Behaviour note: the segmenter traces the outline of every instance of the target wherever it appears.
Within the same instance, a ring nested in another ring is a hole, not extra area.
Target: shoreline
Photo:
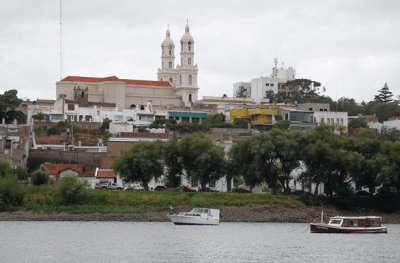
[[[287,223],[300,223],[321,222],[321,207],[315,207],[293,208],[275,205],[256,205],[258,206],[240,207],[217,207],[221,209],[220,222],[237,222],[260,223],[264,222]],[[81,214],[53,213],[34,213],[31,211],[0,212],[0,221],[92,221],[149,222],[169,222],[167,216],[167,211],[158,211],[147,208],[142,213],[103,213]],[[391,224],[400,224],[400,213],[385,213],[365,210],[356,212],[352,211],[339,210],[332,208],[324,208],[324,222],[330,217],[337,215],[347,216],[366,215],[374,215],[382,217],[382,223]],[[180,207],[175,211],[189,211],[190,207]]]

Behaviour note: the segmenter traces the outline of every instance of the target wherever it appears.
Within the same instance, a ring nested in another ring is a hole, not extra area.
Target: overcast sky
[[[307,78],[321,82],[326,89],[326,94],[336,100],[341,97],[355,98],[357,102],[372,100],[386,81],[394,95],[400,95],[400,0],[323,1],[211,0],[146,0],[62,0],[62,78],[71,75],[98,77],[115,76],[122,78],[150,80],[157,80],[157,70],[161,63],[161,46],[168,23],[176,46],[176,64],[179,63],[179,43],[188,18],[191,32],[195,42],[195,61],[199,69],[198,84],[200,88],[198,96],[221,96],[225,94],[232,96],[233,82],[246,82],[256,77],[270,75],[275,56],[286,67],[291,66],[296,68],[296,78]],[[60,78],[60,0],[0,0],[0,93],[10,89],[17,89],[20,97],[34,99],[55,99],[55,84]]]

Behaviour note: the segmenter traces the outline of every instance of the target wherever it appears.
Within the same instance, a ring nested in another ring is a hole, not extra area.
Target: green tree
[[[25,182],[29,181],[30,175],[25,167],[17,166],[14,170],[14,174],[17,178],[20,181]]]
[[[330,106],[331,110],[342,112],[348,112],[348,115],[351,116],[355,116],[362,113],[362,106],[358,105],[354,99],[350,98],[342,97],[336,102],[331,101]]]
[[[21,206],[23,203],[26,192],[25,188],[21,183],[17,181],[16,177],[12,176],[8,176],[0,178],[0,211],[6,211],[11,210],[15,207],[17,206]]]
[[[276,146],[273,141],[273,137],[271,133],[267,132],[263,132],[263,133],[253,136],[251,142],[251,147],[258,173],[262,176],[264,180],[272,190],[273,192],[277,192],[278,180],[279,172],[277,164],[278,158],[276,148]]]
[[[287,131],[289,129],[290,125],[290,121],[288,120],[280,120],[276,122],[273,126],[273,128],[275,128]]]
[[[0,160],[0,177],[5,177],[9,175],[12,175],[13,174],[13,170],[9,162],[4,160]]]
[[[123,153],[121,157],[116,160],[113,165],[113,169],[121,174],[122,178],[130,182],[136,181],[140,181],[145,189],[145,190],[149,190],[148,184],[152,178],[156,179],[160,177],[163,173],[162,152],[162,143],[158,141],[156,142],[141,142],[133,146],[130,150]]]
[[[256,156],[255,152],[252,149],[252,138],[248,138],[240,140],[234,144],[231,148],[228,153],[229,158],[228,162],[227,167],[230,167],[231,175],[235,177],[243,178],[246,185],[250,187],[251,192],[255,186],[261,184],[264,178],[262,172],[259,168],[258,163],[255,158]]]
[[[88,196],[87,190],[87,186],[82,182],[79,181],[77,177],[71,176],[69,176],[62,179],[59,185],[59,189],[62,203],[67,204],[80,204],[84,202]]]
[[[348,127],[351,128],[368,128],[368,126],[366,118],[360,117],[359,118],[355,118],[351,119],[350,120],[348,124]]]
[[[315,186],[314,195],[318,194],[318,186],[323,183],[325,187],[325,191],[328,196],[333,197],[333,192],[335,187],[342,185],[347,175],[344,163],[346,156],[343,150],[343,145],[346,144],[345,136],[341,135],[336,135],[334,132],[334,126],[321,125],[304,135],[301,142],[302,151],[301,158],[306,166],[306,171],[302,176],[303,181],[310,185],[314,182]]]
[[[226,123],[226,116],[224,114],[220,113],[218,114],[212,114],[208,115],[207,121],[208,120],[212,125],[215,124]]]
[[[374,99],[376,102],[380,102],[385,104],[393,102],[393,98],[392,100],[393,95],[391,91],[390,91],[388,86],[387,83],[385,83],[383,88],[378,91],[378,95],[376,95]]]
[[[206,190],[206,185],[212,181],[220,178],[226,174],[224,174],[225,162],[225,156],[223,148],[214,144],[208,137],[201,133],[195,133],[185,137],[180,142],[180,148],[183,156],[182,157],[183,167],[187,174],[188,178],[200,181],[201,190]]]
[[[39,169],[35,171],[34,171],[31,175],[30,179],[32,184],[37,186],[41,185],[46,184],[48,183],[49,179],[48,173],[43,169]]]
[[[174,137],[168,142],[164,144],[163,156],[164,160],[167,170],[167,179],[166,186],[169,187],[173,187],[171,188],[177,187],[181,185],[181,176],[183,167],[182,160],[182,153],[180,152],[179,143],[176,137]]]
[[[356,159],[351,162],[349,166],[353,169],[351,174],[353,178],[359,186],[364,186],[368,187],[371,194],[375,192],[375,187],[379,184],[377,180],[381,170],[384,161],[383,157],[380,153],[381,142],[377,139],[363,136],[363,133],[359,134],[357,137],[349,139],[349,143],[346,145],[346,149],[358,154],[358,157],[356,154]]]
[[[17,97],[18,91],[16,90],[9,90],[7,91],[6,91],[2,94],[0,94],[0,120],[1,122],[4,117],[7,121],[7,124],[11,122],[17,117],[21,118],[20,114],[16,113],[16,109],[22,102],[22,100]]]
[[[297,133],[290,133],[283,131],[279,129],[274,129],[270,131],[275,145],[277,161],[276,165],[278,166],[279,175],[278,179],[284,190],[284,193],[290,193],[289,183],[292,178],[290,176],[293,170],[299,167],[300,163],[299,159],[300,153],[300,146],[298,138],[300,135]]]
[[[45,119],[45,115],[41,112],[38,113],[34,115],[32,115],[32,119],[36,120],[40,122],[41,122]]]
[[[242,85],[241,85],[235,90],[234,95],[234,97],[239,98],[244,98],[248,97],[248,93],[246,88]]]

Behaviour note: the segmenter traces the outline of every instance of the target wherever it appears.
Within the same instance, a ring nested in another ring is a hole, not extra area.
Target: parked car
[[[137,183],[133,183],[135,184],[132,184],[124,188],[124,190],[132,190],[143,191],[144,189],[145,188],[141,185]]]
[[[104,183],[100,184],[96,184],[95,189],[110,190],[122,190],[123,188],[122,186],[116,183]]]
[[[113,183],[109,185],[109,190],[121,190],[124,188],[122,186],[117,184],[118,183]]]
[[[233,187],[232,192],[237,193],[250,193],[252,192],[242,187],[237,187],[235,188],[234,189]]]

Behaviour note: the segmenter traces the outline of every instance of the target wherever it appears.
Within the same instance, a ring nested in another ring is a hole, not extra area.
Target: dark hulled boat
[[[387,228],[381,225],[381,217],[375,216],[364,216],[352,217],[336,216],[331,218],[327,224],[321,223],[310,223],[310,232],[313,233],[387,233]]]

